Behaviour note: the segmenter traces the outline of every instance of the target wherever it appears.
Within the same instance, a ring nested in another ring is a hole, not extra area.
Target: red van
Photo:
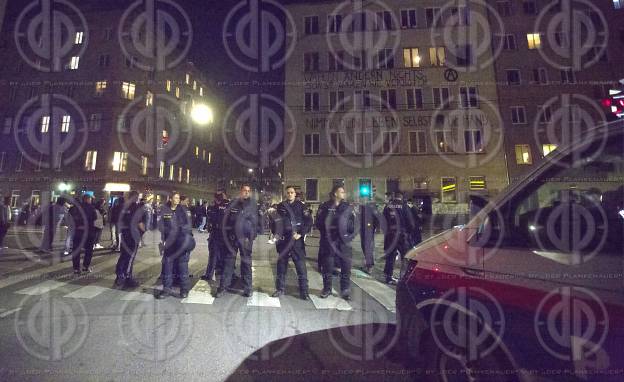
[[[624,121],[618,121],[587,131],[583,139],[553,151],[523,180],[513,184],[484,207],[466,225],[456,227],[426,240],[408,254],[397,288],[397,318],[401,339],[409,356],[421,363],[431,381],[624,381]]]

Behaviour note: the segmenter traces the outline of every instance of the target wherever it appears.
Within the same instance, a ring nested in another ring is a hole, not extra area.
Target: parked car
[[[510,186],[484,207],[465,225],[456,227],[429,238],[409,253],[397,287],[396,303],[401,342],[409,356],[429,371],[427,379],[437,381],[620,381],[624,380],[624,183],[624,121],[617,121],[588,131],[586,138],[552,152],[522,180]]]

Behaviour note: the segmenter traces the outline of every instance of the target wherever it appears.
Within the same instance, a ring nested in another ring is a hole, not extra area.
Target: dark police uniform
[[[207,268],[203,278],[208,280],[212,280],[216,272],[217,275],[222,275],[223,271],[223,260],[227,251],[226,238],[224,235],[223,224],[230,201],[225,199],[218,203],[216,201],[207,209],[207,221],[209,233],[208,243],[209,255]]]
[[[365,267],[369,268],[374,266],[374,250],[375,246],[374,241],[375,234],[380,226],[379,212],[374,202],[369,202],[360,206],[359,213],[360,232],[361,246],[365,261]]]
[[[243,283],[245,296],[250,296],[252,291],[252,269],[251,271],[253,242],[262,229],[262,222],[259,212],[258,206],[256,201],[251,199],[237,199],[231,202],[225,216],[223,230],[224,234],[227,238],[227,251],[225,255],[223,273],[218,290],[217,295],[223,292],[231,284],[237,253],[240,252],[241,260],[241,276]]]
[[[94,205],[88,203],[78,202],[70,208],[68,212],[72,220],[73,225],[72,252],[72,258],[73,268],[75,272],[80,272],[80,253],[84,247],[85,254],[83,264],[83,269],[89,269],[92,258],[95,235],[95,230],[94,223],[97,218]]]
[[[320,240],[319,253],[321,265],[321,272],[323,276],[323,292],[322,296],[331,293],[334,267],[336,260],[341,269],[341,294],[345,297],[350,295],[350,281],[352,262],[352,253],[351,242],[353,239],[355,231],[355,215],[352,207],[347,201],[342,201],[337,207],[333,201],[327,201],[320,206],[317,212],[316,221],[316,226],[319,230],[321,236]]]
[[[161,238],[163,245],[163,291],[169,293],[173,284],[174,265],[180,281],[180,292],[182,296],[190,290],[190,283],[188,265],[190,254],[195,246],[192,230],[193,223],[191,212],[184,206],[179,204],[174,211],[170,205],[166,205],[162,208],[159,228],[161,232]]]
[[[298,283],[301,298],[306,299],[308,295],[308,285],[304,236],[309,233],[312,225],[312,218],[305,204],[298,200],[296,200],[291,203],[287,201],[280,203],[277,207],[276,216],[273,220],[271,226],[271,231],[277,238],[276,247],[278,253],[276,285],[276,293],[283,293],[285,289],[285,279],[287,271],[289,258],[292,257],[298,277]],[[298,234],[302,236],[297,240],[294,239],[294,234]]]
[[[139,243],[144,232],[139,229],[139,224],[145,222],[145,211],[142,205],[136,201],[132,201],[125,205],[120,213],[118,228],[121,233],[121,252],[116,267],[117,282],[132,282],[132,276],[133,264],[137,254]]]
[[[394,198],[389,201],[385,207],[383,213],[386,223],[384,239],[384,250],[386,259],[384,271],[386,282],[390,282],[392,279],[395,260],[397,251],[400,255],[402,260],[407,252],[412,248],[412,239],[415,229],[415,222],[411,211],[407,203],[402,200]]]

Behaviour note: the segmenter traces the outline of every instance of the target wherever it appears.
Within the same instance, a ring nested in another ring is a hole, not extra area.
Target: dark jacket
[[[386,224],[385,230],[386,241],[402,242],[400,243],[405,246],[410,246],[417,227],[411,210],[405,201],[397,199],[391,199],[385,207],[383,213]]]
[[[353,208],[348,202],[342,201],[337,207],[332,200],[322,203],[317,212],[315,224],[321,235],[321,241],[326,241],[335,242],[340,241],[346,243],[351,243],[355,234],[355,216]]]
[[[95,233],[94,221],[97,219],[97,216],[95,208],[92,204],[86,203],[77,203],[71,207],[68,212],[70,216],[71,222],[76,233],[79,235]]]
[[[230,241],[240,241],[246,239],[252,241],[262,232],[262,220],[257,202],[251,199],[244,200],[242,199],[236,199],[230,203],[226,212],[224,229],[226,234]]]
[[[224,225],[224,220],[227,214],[229,208],[230,200],[225,199],[220,203],[214,203],[208,207],[207,216],[207,228],[210,233],[210,240],[224,240],[225,238],[223,229]]]
[[[178,205],[174,211],[169,204],[162,206],[161,213],[161,218],[159,221],[159,229],[161,233],[161,240],[164,244],[165,256],[175,254],[180,255],[187,251],[192,251],[195,246],[195,242],[192,231],[192,216],[190,211],[183,205]]]
[[[275,216],[271,221],[271,232],[279,237],[280,240],[290,240],[295,233],[302,235],[306,235],[310,232],[312,225],[312,218],[308,211],[307,207],[302,201],[296,200],[290,204],[287,200],[277,205]]]

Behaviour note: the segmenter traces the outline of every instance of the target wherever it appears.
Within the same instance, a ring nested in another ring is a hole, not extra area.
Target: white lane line
[[[13,309],[6,312],[3,312],[1,315],[0,313],[0,318],[4,318],[8,316],[21,310],[22,309],[21,307],[19,308]]]
[[[142,283],[143,288],[141,292],[137,291],[128,292],[122,291],[118,291],[121,295],[121,301],[150,301],[154,300],[154,294],[162,289],[162,282],[156,283],[160,275],[160,272],[149,279]],[[196,259],[190,259],[189,264],[189,268],[195,265],[199,261]],[[153,257],[155,258],[150,258],[152,262],[160,262],[162,258],[158,257]]]
[[[352,282],[391,312],[396,313],[396,294],[395,290],[388,286],[383,284],[376,280],[365,278],[356,278],[352,278]]]
[[[14,292],[18,294],[31,295],[42,295],[47,293],[55,289],[68,285],[68,283],[55,281],[56,280],[47,280],[36,285]]]
[[[103,287],[95,285],[90,285],[83,287],[72,292],[63,297],[70,298],[85,299],[89,299],[93,298],[110,289]]]
[[[199,304],[212,305],[215,299],[211,293],[211,288],[207,281],[203,280],[199,280],[195,285],[189,292],[189,296],[181,301],[181,303],[192,304]]]
[[[121,299],[123,301],[150,301],[154,300],[154,298],[153,294],[134,291],[130,292],[124,293]]]
[[[320,273],[313,271],[311,266],[308,266],[308,278],[311,300],[316,309],[334,309],[344,311],[349,311],[353,309],[351,305],[346,301],[333,295],[328,296],[325,300],[319,297],[320,296],[313,294],[318,292],[322,291],[323,287],[322,277]],[[333,288],[331,293],[336,294],[336,292]]]
[[[253,292],[252,296],[247,300],[247,306],[266,307],[271,307],[280,308],[281,304],[279,298],[270,297],[267,293],[257,292]]]

